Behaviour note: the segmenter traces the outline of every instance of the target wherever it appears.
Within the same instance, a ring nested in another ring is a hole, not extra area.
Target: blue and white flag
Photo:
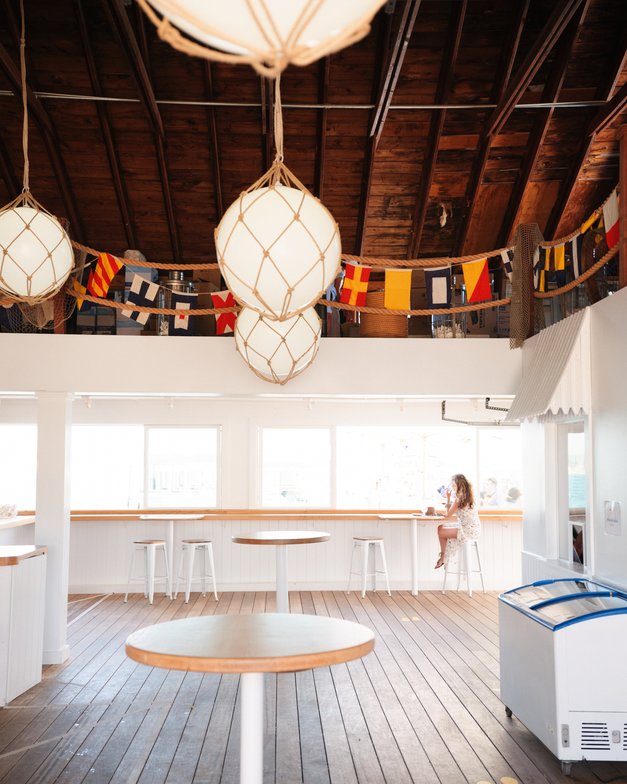
[[[197,298],[197,294],[189,294],[172,292],[170,303],[170,307],[181,311],[181,315],[172,315],[168,316],[168,335],[189,335],[193,333],[193,317],[188,316],[186,311],[194,308]]]
[[[431,309],[434,308],[446,308],[451,307],[452,302],[451,281],[451,269],[449,265],[444,267],[430,268],[424,268],[426,291],[427,307]]]
[[[139,275],[135,274],[132,280],[126,302],[143,307],[151,307],[157,295],[159,288],[157,284],[149,282]],[[141,325],[145,325],[148,320],[150,313],[124,309],[121,314],[136,321]]]

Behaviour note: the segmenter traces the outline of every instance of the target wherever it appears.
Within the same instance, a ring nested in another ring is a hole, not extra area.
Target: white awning
[[[523,361],[522,380],[514,401],[504,421],[517,421],[548,415],[589,413],[591,393],[589,308],[586,308],[547,328],[526,341],[523,347]]]

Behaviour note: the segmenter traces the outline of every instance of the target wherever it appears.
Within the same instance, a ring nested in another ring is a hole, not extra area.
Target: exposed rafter
[[[523,165],[510,196],[497,239],[497,245],[502,246],[507,242],[518,219],[525,191],[536,165],[543,142],[554,114],[552,106],[540,110],[534,119],[534,124],[528,143]],[[553,102],[557,99],[563,83],[571,53],[592,0],[585,0],[572,18],[557,46],[557,51],[550,75],[543,90],[542,101]]]
[[[136,248],[137,244],[133,221],[123,174],[115,144],[106,105],[100,102],[96,102],[96,109],[113,181],[118,206],[124,227],[128,247]],[[74,9],[93,92],[97,95],[104,95],[93,53],[83,7],[82,0],[74,0]]]
[[[487,126],[487,135],[494,135],[498,133],[525,91],[540,67],[570,21],[583,0],[561,0],[557,4],[538,37],[537,42],[530,50],[497,106],[493,111]]]
[[[377,140],[375,136],[369,135],[366,140],[366,146],[362,168],[359,208],[356,231],[354,252],[359,256],[364,252],[364,243],[368,214],[368,208]],[[389,49],[392,27],[393,17],[391,13],[384,16],[385,22],[381,22],[381,16],[377,17],[379,22],[375,63],[384,63]],[[384,78],[384,71],[376,69],[373,75],[373,101],[380,94]],[[374,110],[372,110],[370,123],[371,127],[374,115]]]
[[[487,132],[490,118],[487,117],[480,140],[479,151],[474,161],[466,192],[464,215],[458,233],[455,255],[461,255],[464,251],[464,246],[474,211],[480,187],[482,183],[488,161],[492,138]],[[518,7],[518,13],[514,15],[513,26],[501,52],[501,62],[496,72],[496,77],[491,96],[491,100],[498,103],[502,97],[510,77],[524,26],[529,6],[530,0],[520,0]]]
[[[446,115],[446,110],[435,110],[432,115],[420,185],[416,201],[409,238],[407,258],[413,258],[418,255],[427,209],[429,195],[433,181],[439,146]],[[449,94],[458,53],[459,47],[467,6],[467,0],[463,0],[453,7],[447,43],[443,56],[436,94],[436,102],[445,103]]]
[[[82,223],[75,198],[67,176],[66,167],[60,150],[58,137],[49,116],[40,101],[35,96],[31,89],[27,86],[27,102],[29,113],[31,112],[40,130],[61,196],[73,236],[78,239],[84,239]],[[19,70],[4,47],[0,43],[0,65],[6,76],[16,97],[21,100],[21,79]]]
[[[627,106],[627,82],[619,89],[605,107],[600,109],[591,122],[587,132],[588,136],[592,136],[602,131],[614,122],[619,115],[624,111]]]
[[[224,212],[223,195],[220,162],[221,158],[219,140],[217,130],[217,124],[215,107],[211,106],[206,108],[209,125],[210,146],[212,156],[213,178],[215,205],[216,223],[221,219]],[[212,66],[210,61],[204,60],[203,73],[205,84],[205,91],[209,100],[213,100],[214,95]]]
[[[317,151],[315,165],[315,170],[316,196],[322,200],[323,194],[325,164],[326,152],[326,130],[328,115],[328,110],[324,108],[318,111],[317,146]],[[318,102],[324,106],[327,102],[328,98],[328,89],[330,69],[330,57],[325,57],[319,62],[318,73]]]
[[[406,0],[403,13],[386,74],[377,99],[377,103],[370,126],[369,135],[375,138],[375,149],[379,141],[402,67],[407,49],[414,27],[421,0]]]
[[[562,183],[544,231],[545,237],[552,238],[557,230],[576,184],[580,173],[587,159],[595,134],[584,136],[576,156],[569,168],[569,175]],[[622,72],[627,59],[627,28],[621,38],[620,46],[617,59],[609,70],[608,77],[604,84],[600,85],[597,95],[597,99],[608,101],[614,90],[618,79]],[[593,113],[590,122],[591,124],[594,117]]]
[[[155,104],[161,129],[161,134],[155,128],[154,137],[160,182],[166,214],[173,257],[175,262],[182,261],[182,251],[168,171],[165,144],[160,114]],[[124,35],[129,35],[132,39],[127,44],[126,48],[137,52],[144,72],[148,80],[151,94],[153,93],[149,73],[150,64],[148,46],[146,35],[145,18],[136,5],[137,22],[139,37],[139,42],[135,37],[130,22],[127,17],[127,25],[123,26]],[[114,0],[114,4],[118,4],[119,0]]]
[[[147,62],[143,56],[129,19],[126,7],[121,0],[103,0],[103,5],[108,12],[120,42],[124,50],[138,88],[140,97],[149,117],[153,129],[158,137],[164,139],[164,128],[151,81],[147,68]]]

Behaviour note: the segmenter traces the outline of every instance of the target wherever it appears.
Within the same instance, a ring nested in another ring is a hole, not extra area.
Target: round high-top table
[[[263,613],[264,614],[204,616],[188,618],[150,626],[131,634],[126,641],[126,653],[130,658],[143,664],[175,670],[241,674],[241,709],[240,784],[263,784],[263,744],[264,672],[292,672],[349,661],[366,655],[374,648],[374,633],[366,627],[356,623],[330,617],[297,614]]]
[[[251,534],[232,536],[232,542],[240,544],[265,545],[276,545],[276,605],[278,613],[289,613],[289,603],[287,581],[287,545],[319,543],[330,539],[330,534],[326,532],[314,531],[262,531]]]
[[[411,586],[411,591],[412,595],[418,595],[418,522],[444,522],[447,520],[441,515],[428,515],[419,513],[405,514],[395,514],[391,513],[378,515],[379,519],[393,521],[409,521],[411,525],[410,529],[411,537],[410,554],[411,552],[411,569],[412,573]],[[449,520],[450,524],[454,524],[454,520]]]

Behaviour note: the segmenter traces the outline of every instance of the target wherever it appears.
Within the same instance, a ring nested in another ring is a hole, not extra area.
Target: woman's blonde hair
[[[463,474],[457,474],[452,476],[452,482],[455,483],[456,489],[456,499],[458,508],[470,507],[474,506],[474,498],[472,486]]]

